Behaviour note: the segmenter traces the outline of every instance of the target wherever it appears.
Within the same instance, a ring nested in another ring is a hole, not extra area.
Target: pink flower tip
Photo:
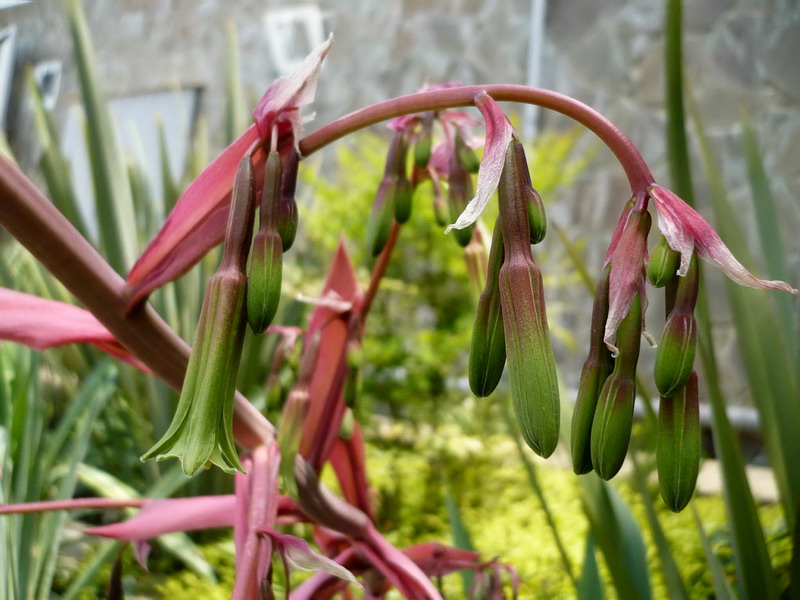
[[[692,253],[696,251],[699,257],[717,266],[732,280],[742,285],[758,289],[776,289],[796,295],[799,291],[783,281],[757,279],[733,255],[710,224],[695,210],[671,191],[661,186],[656,185],[647,190],[658,212],[658,226],[671,248],[681,254],[681,262],[677,274],[682,277],[686,274]]]

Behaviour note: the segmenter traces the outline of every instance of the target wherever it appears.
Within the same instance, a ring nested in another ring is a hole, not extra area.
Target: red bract
[[[151,372],[125,348],[116,339],[89,311],[67,303],[50,300],[0,287],[0,339],[17,342],[38,350],[74,343],[89,343],[118,359],[125,361],[146,372]]]
[[[299,137],[301,107],[312,102],[321,65],[332,44],[332,37],[313,52],[295,72],[274,82],[268,89],[253,113],[255,123],[225,149],[189,186],[179,199],[162,228],[134,265],[128,276],[130,299],[128,310],[132,310],[155,289],[183,274],[207,252],[222,241],[234,176],[240,160],[255,144],[262,143],[272,135],[275,128],[280,139],[291,134],[296,143]],[[260,173],[267,154],[260,150],[253,157],[255,172]]]

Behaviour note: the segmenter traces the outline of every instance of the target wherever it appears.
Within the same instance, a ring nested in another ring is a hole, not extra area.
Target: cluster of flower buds
[[[548,457],[554,450],[558,441],[560,410],[558,384],[545,307],[541,274],[533,259],[531,248],[532,241],[540,242],[544,235],[546,221],[541,199],[532,186],[523,147],[518,141],[512,140],[507,149],[498,188],[500,215],[493,235],[485,288],[479,299],[470,350],[469,379],[472,391],[478,396],[486,396],[492,393],[499,381],[507,358],[513,404],[523,437],[528,445],[541,456]]]
[[[404,131],[399,131],[394,134],[387,156],[384,173],[377,192],[367,226],[367,248],[372,256],[377,256],[381,253],[389,238],[393,222],[400,224],[407,222],[411,215],[413,190],[409,181],[406,168],[408,148],[406,139],[407,135]]]
[[[627,204],[612,238],[606,258],[603,274],[597,286],[592,317],[589,355],[584,365],[572,422],[571,447],[574,472],[582,474],[594,469],[602,479],[610,479],[619,471],[626,455],[631,433],[637,363],[641,336],[656,344],[644,329],[644,314],[646,309],[645,276],[653,286],[665,289],[667,319],[657,350],[653,379],[660,395],[656,449],[657,468],[662,499],[671,510],[678,512],[689,503],[695,488],[700,458],[700,430],[697,374],[693,369],[697,343],[697,325],[694,315],[700,285],[698,256],[713,263],[738,283],[760,289],[776,289],[796,293],[787,283],[756,279],[734,258],[708,223],[695,211],[673,193],[659,186],[653,186]],[[648,261],[647,240],[651,220],[647,210],[648,200],[656,207],[662,234]]]
[[[259,230],[253,239],[256,197],[252,152],[242,158],[234,183],[221,265],[208,282],[194,344],[177,409],[171,425],[160,440],[141,459],[178,457],[186,474],[193,474],[203,467],[215,464],[227,471],[243,468],[234,445],[231,431],[236,380],[247,321],[255,334],[262,334],[273,320],[280,301],[283,252],[292,245],[297,227],[297,210],[294,197],[298,157],[290,136],[279,153],[273,146],[266,159],[259,213]],[[250,259],[249,278],[245,273],[248,255]]]

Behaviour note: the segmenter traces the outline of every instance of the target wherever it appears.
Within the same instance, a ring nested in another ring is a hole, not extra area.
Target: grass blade
[[[767,269],[767,276],[772,279],[789,281],[789,271],[786,265],[785,254],[774,196],[759,148],[758,142],[746,114],[742,112],[743,143],[760,242]],[[797,312],[793,307],[793,299],[787,294],[777,294],[772,296],[779,313],[780,322],[784,325],[783,330],[784,339],[793,357],[797,357],[798,343],[796,316]]]
[[[453,542],[455,547],[471,551],[475,550],[469,532],[464,524],[457,504],[445,480],[445,502],[447,511],[448,519],[450,523]],[[462,579],[465,598],[469,598],[470,591],[473,585],[474,575],[472,571],[468,569],[464,569],[460,571]]]
[[[80,0],[66,0],[67,11],[86,116],[87,136],[87,146],[94,179],[95,199],[100,235],[105,254],[110,263],[118,272],[125,274],[136,258],[135,228],[130,225],[135,222],[133,204],[125,165],[109,111],[98,78],[94,51]]]
[[[619,597],[632,600],[649,600],[652,596],[650,587],[646,557],[646,549],[642,535],[627,506],[612,486],[591,473],[580,477],[583,505],[590,524],[590,528],[604,557]]]
[[[585,555],[581,576],[577,590],[577,596],[578,600],[603,600],[605,596],[595,554],[595,544],[594,537],[591,532],[587,535]]]
[[[704,551],[711,575],[715,593],[716,600],[735,600],[736,596],[731,587],[726,575],[718,558],[712,549],[696,510],[692,507],[693,514],[695,521],[703,546]]]
[[[647,488],[645,477],[638,463],[635,453],[631,453],[635,483],[643,502],[648,523],[658,554],[661,570],[670,600],[689,600],[689,594],[682,579],[673,553],[659,521],[652,498]]]

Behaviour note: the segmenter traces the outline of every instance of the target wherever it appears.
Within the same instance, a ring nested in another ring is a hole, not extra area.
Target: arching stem
[[[550,90],[517,85],[488,85],[484,86],[469,86],[417,93],[396,98],[364,108],[336,120],[305,137],[300,143],[301,155],[306,156],[348,134],[381,121],[406,114],[473,105],[475,96],[484,91],[497,101],[508,101],[532,104],[556,111],[581,123],[598,136],[612,151],[623,168],[628,179],[633,195],[638,198],[644,196],[648,187],[654,184],[654,179],[641,155],[624,133],[598,112],[577,100]]]

